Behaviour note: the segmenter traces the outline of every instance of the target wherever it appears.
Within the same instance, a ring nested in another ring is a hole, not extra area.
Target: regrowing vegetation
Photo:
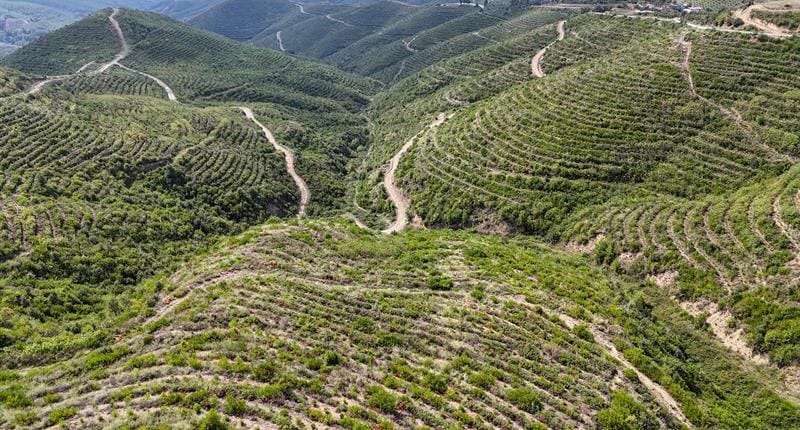
[[[800,49],[793,1],[745,9],[737,2],[711,2],[691,23],[748,19],[752,24],[728,28],[682,23],[676,11],[660,10],[650,20],[600,6],[556,8],[501,2],[477,5],[415,5],[385,1],[358,5],[228,0],[191,9],[179,2],[161,7],[183,17],[206,10],[185,23],[134,9],[103,9],[15,51],[0,64],[0,428],[545,429],[800,428],[800,169]]]

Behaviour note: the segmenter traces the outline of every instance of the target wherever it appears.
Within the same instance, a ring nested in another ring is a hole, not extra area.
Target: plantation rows
[[[211,97],[218,95],[227,100],[250,101],[269,101],[303,109],[316,110],[321,105],[332,109],[335,101],[350,109],[355,109],[367,101],[360,91],[370,91],[364,83],[321,66],[310,66],[283,55],[260,49],[244,47],[220,38],[212,38],[187,27],[173,26],[167,29],[151,31],[146,38],[135,46],[131,55],[126,61],[134,68],[158,76],[184,98]],[[226,92],[235,89],[249,92],[252,96],[239,98]]]
[[[308,14],[301,15],[304,19],[293,23],[277,22],[272,24],[252,40],[258,46],[274,46],[274,34],[280,30],[286,37],[284,45],[289,52],[320,59],[333,55],[340,51],[358,52],[356,45],[371,37],[395,33],[391,29],[396,21],[402,21],[416,12],[426,14],[436,8],[416,8],[393,2],[378,2],[359,7],[351,8],[325,8],[309,7]]]
[[[427,67],[475,50],[517,37],[529,34],[531,30],[560,20],[567,16],[562,12],[538,10],[505,20],[485,14],[479,14],[481,21],[466,20],[472,15],[442,25],[433,29],[420,33],[412,45],[419,51],[400,63],[373,76],[384,82],[396,82]],[[458,67],[448,71],[458,74],[466,72]],[[523,51],[510,52],[505,55],[522,55]],[[497,61],[491,57],[489,61]]]
[[[647,273],[662,272],[677,268],[683,273],[676,293],[686,300],[706,298],[722,300],[735,291],[743,290],[732,306],[734,315],[747,326],[750,339],[759,351],[768,352],[772,360],[782,365],[800,362],[800,353],[795,340],[800,333],[794,327],[800,319],[800,310],[797,306],[797,260],[800,248],[800,170],[793,168],[780,176],[744,188],[731,194],[695,201],[661,199],[600,206],[575,214],[575,225],[567,230],[565,236],[579,241],[602,233],[619,245],[619,252],[625,253],[634,265],[629,270]],[[712,275],[712,280],[699,281],[692,278],[693,270]]]
[[[800,155],[800,120],[795,113],[800,94],[800,84],[795,73],[800,67],[800,43],[797,39],[752,41],[746,36],[719,35],[712,33],[702,33],[692,38],[694,53],[690,61],[698,94],[722,104],[730,110],[734,117],[741,117],[743,121],[742,127],[752,135],[756,144],[765,144],[784,154]]]
[[[454,8],[428,7],[423,8],[400,19],[388,26],[381,32],[372,34],[338,51],[325,59],[343,69],[367,76],[373,75],[378,71],[400,62],[412,53],[404,46],[408,41],[410,49],[417,49],[415,43],[419,34],[429,29],[438,28],[465,15],[475,13],[467,8]],[[359,61],[353,59],[364,59]]]
[[[285,0],[240,0],[236,2],[231,2],[225,7],[216,7],[190,20],[189,23],[193,26],[217,33],[238,41],[246,41],[261,32],[266,24],[281,18],[288,14],[296,14],[298,9],[294,4]]]
[[[74,239],[79,234],[89,234],[93,224],[95,215],[94,211],[89,205],[78,205],[67,199],[59,200],[41,199],[40,203],[26,202],[24,206],[10,198],[0,203],[0,248],[5,256],[29,243],[35,237]]]
[[[102,74],[88,77],[79,77],[65,81],[59,84],[48,86],[46,90],[51,91],[64,90],[76,95],[81,94],[108,94],[123,95],[144,96],[158,98],[166,98],[166,94],[163,89],[150,79],[135,73],[118,69],[112,69]]]
[[[609,406],[618,389],[648,405],[635,412],[639,418],[656,425],[662,420],[671,423],[636,379],[618,374],[617,367],[591,337],[568,329],[555,314],[537,305],[542,297],[513,296],[496,288],[485,290],[460,271],[452,291],[432,291],[425,286],[428,271],[448,272],[460,266],[458,253],[424,241],[404,245],[398,239],[379,246],[337,228],[279,228],[218,259],[212,258],[178,274],[182,286],[165,292],[165,297],[189,297],[162,317],[148,320],[143,333],[124,337],[114,346],[74,360],[61,372],[45,372],[21,381],[34,413],[17,415],[35,428],[62,419],[69,424],[95,427],[123,419],[149,425],[181,417],[194,407],[202,411],[214,408],[238,421],[265,426],[291,423],[299,427],[358,427],[381,425],[442,427],[458,424],[468,428],[534,428],[595,425],[597,411]],[[543,257],[534,268],[542,278],[556,275],[558,267]],[[498,295],[496,300],[487,300],[469,290]],[[388,256],[397,256],[396,263],[374,264]],[[563,281],[575,282],[584,275],[569,274]]]
[[[31,74],[46,75],[58,75],[72,73],[91,61],[101,62],[110,60],[119,50],[117,38],[111,27],[108,18],[110,12],[106,9],[91,15],[79,23],[73,24],[44,35],[34,43],[27,45],[1,60],[3,65]],[[78,39],[82,43],[72,43]]]
[[[761,11],[757,10],[752,13],[753,17],[764,21],[773,23],[781,27],[784,27],[796,31],[800,30],[800,12],[796,11],[789,12],[785,11],[779,12]]]
[[[76,112],[75,116],[52,114],[40,109],[28,110],[26,105],[3,105],[0,111],[0,118],[9,131],[3,135],[3,168],[7,173],[0,185],[9,193],[58,194],[80,185],[67,179],[67,174],[90,170],[98,163],[121,164],[118,168],[133,176],[146,174],[172,164],[195,187],[204,187],[209,199],[231,189],[267,189],[280,183],[281,193],[291,193],[291,187],[285,174],[282,158],[275,154],[269,142],[246,122],[219,118],[219,112],[208,110],[205,117],[199,116],[179,119],[162,114],[167,107],[154,104],[139,112],[130,110],[124,103],[106,102],[103,116],[89,110]],[[121,117],[132,127],[141,127],[144,123],[159,130],[171,130],[155,139],[146,134],[124,136],[114,132],[114,127],[121,124]],[[225,115],[234,116],[235,112],[226,110]],[[160,112],[162,119],[154,119]]]
[[[534,53],[554,40],[556,33],[554,25],[543,25],[520,35],[492,42],[485,46],[430,66],[402,81],[386,92],[379,95],[373,104],[377,117],[379,144],[373,146],[361,173],[363,179],[355,193],[359,206],[372,208],[377,212],[384,212],[386,208],[381,203],[385,197],[376,191],[377,176],[368,172],[377,168],[387,160],[403,139],[397,136],[412,136],[440,112],[464,106],[504,92],[514,85],[532,79],[530,61]],[[561,44],[570,44],[573,58],[586,58],[592,51],[595,44],[624,48],[632,40],[654,34],[656,30],[639,24],[641,20],[618,20],[592,15],[570,18],[567,23],[567,39],[553,46],[545,58],[545,68],[554,71],[550,64],[550,54],[562,56],[566,50],[560,48]],[[583,38],[583,42],[576,44],[571,40],[582,33],[599,38],[590,40]],[[519,19],[542,17],[540,10]],[[557,13],[543,16],[556,20],[565,16]]]
[[[576,68],[565,69],[555,77],[532,81],[466,111],[444,125],[403,164],[409,176],[403,183],[418,196],[417,210],[427,221],[449,224],[469,223],[469,215],[483,205],[501,213],[512,224],[526,230],[546,232],[563,214],[587,204],[598,203],[614,194],[659,192],[682,196],[698,196],[721,189],[730,189],[746,182],[760,173],[769,154],[765,148],[753,145],[738,125],[713,108],[703,106],[693,100],[683,77],[675,65],[679,53],[671,49],[669,37],[657,36],[620,53],[613,61],[591,60]]]

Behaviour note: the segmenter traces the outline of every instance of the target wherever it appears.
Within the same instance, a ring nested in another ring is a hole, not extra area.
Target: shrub
[[[226,398],[224,412],[229,415],[236,416],[240,416],[245,414],[246,410],[246,404],[245,400],[240,399],[236,399],[232,394],[228,394]]]
[[[261,382],[268,382],[272,380],[275,376],[277,372],[277,367],[274,362],[270,361],[264,361],[253,367],[252,372],[255,380]]]
[[[0,390],[0,404],[9,408],[20,408],[30,406],[32,405],[32,401],[27,395],[22,387],[18,385],[13,385]]]
[[[72,417],[77,413],[77,409],[74,407],[69,407],[65,408],[57,409],[50,413],[48,417],[48,422],[50,426],[59,424]]]
[[[368,395],[367,402],[370,406],[374,407],[384,413],[393,413],[396,409],[398,402],[398,398],[394,395],[383,388],[378,386],[371,386],[368,390]]]
[[[202,418],[198,424],[198,430],[226,430],[230,427],[222,419],[215,410],[212,409]]]
[[[496,378],[488,372],[478,372],[471,374],[468,378],[468,382],[484,389],[489,389],[495,382]]]
[[[648,412],[646,408],[624,392],[616,391],[612,395],[611,403],[610,407],[599,411],[597,415],[597,421],[600,428],[606,430],[647,430],[659,428],[659,422],[653,415]]]
[[[541,400],[538,394],[531,389],[522,387],[522,388],[512,389],[506,393],[507,400],[522,410],[533,414],[541,410],[542,406]]]
[[[576,336],[587,341],[593,341],[594,339],[592,334],[587,325],[583,324],[578,324],[573,328],[573,332],[574,332]]]
[[[439,394],[443,394],[447,391],[449,379],[446,375],[433,373],[428,373],[423,380],[423,386],[430,389],[430,390]]]
[[[326,365],[329,366],[336,366],[340,364],[341,362],[341,358],[337,352],[333,351],[327,351],[324,355],[324,360]]]
[[[428,288],[432,290],[439,291],[447,291],[453,289],[454,283],[452,279],[443,275],[437,274],[431,274],[427,279],[426,283]]]

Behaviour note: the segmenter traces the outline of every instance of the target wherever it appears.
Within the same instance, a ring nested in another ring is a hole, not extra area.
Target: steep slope
[[[163,0],[153,5],[149,8],[151,11],[166,15],[176,19],[184,21],[192,18],[206,11],[222,2],[222,0]]]
[[[706,310],[720,340],[748,357],[787,366],[786,375],[798,374],[796,266],[798,231],[794,168],[782,174],[797,157],[796,73],[800,51],[796,40],[769,39],[713,31],[691,32],[651,21],[583,15],[566,21],[565,38],[549,47],[541,60],[545,78],[532,79],[529,56],[502,55],[504,51],[533,53],[554,39],[553,27],[483,48],[426,68],[379,95],[374,104],[376,143],[354,176],[359,179],[353,197],[361,218],[376,221],[375,213],[387,214],[381,227],[395,222],[382,184],[391,173],[401,192],[410,198],[409,216],[428,226],[445,225],[472,226],[486,232],[527,231],[565,242],[586,244],[588,249],[603,237],[615,252],[609,261],[641,279],[652,275],[691,311]],[[388,164],[413,137],[414,141],[395,170],[386,168]],[[436,129],[420,131],[442,113],[452,117]]]
[[[272,21],[277,20],[288,13],[297,11],[297,7],[287,0],[226,0],[188,22],[193,26],[220,34],[235,40],[244,41],[249,40],[261,32]]]
[[[217,412],[234,427],[313,426],[357,428],[422,426],[440,428],[459,423],[476,428],[612,427],[620,415],[635,428],[678,428],[689,419],[703,429],[743,425],[749,428],[797,426],[800,415],[797,407],[777,398],[767,386],[744,373],[740,364],[710,344],[706,335],[692,328],[689,319],[656,296],[632,295],[635,288],[592,269],[578,256],[553,252],[530,240],[506,240],[449,232],[414,232],[388,238],[336,221],[322,220],[291,225],[273,222],[225,242],[153,285],[159,300],[153,307],[137,304],[146,315],[107,329],[117,339],[106,347],[65,361],[58,369],[20,368],[3,374],[16,396],[31,407],[6,410],[5,422],[34,427],[64,423],[68,427],[96,428],[122,425],[194,428]],[[648,363],[646,374],[632,370],[632,363]],[[613,312],[605,310],[630,301],[638,304]],[[711,393],[725,389],[724,399]],[[700,365],[677,364],[687,359]]]
[[[0,208],[0,299],[7,322],[0,333],[2,348],[36,351],[26,359],[44,363],[101,342],[102,318],[120,310],[113,299],[140,291],[142,280],[171,266],[220,235],[235,232],[273,216],[291,216],[307,206],[308,213],[320,213],[342,205],[346,164],[366,139],[364,119],[357,116],[370,87],[363,81],[325,66],[307,63],[269,50],[247,47],[154,14],[124,10],[105,10],[27,47],[10,58],[8,63],[43,73],[57,73],[65,62],[86,62],[80,72],[46,84],[3,68],[0,77],[0,164],[2,168]],[[222,100],[233,100],[255,111],[256,117],[274,131],[274,138],[294,153],[295,169],[288,169],[285,158],[255,124]],[[298,191],[292,176],[300,175],[309,189]],[[172,100],[162,83],[178,96]],[[90,36],[91,43],[76,42]]]
[[[774,362],[784,365],[800,363],[800,351],[797,347],[800,317],[796,289],[796,259],[799,248],[798,231],[797,169],[786,164],[781,174],[760,180],[740,189],[700,199],[663,199],[617,200],[576,214],[568,224],[566,236],[581,242],[601,231],[618,244],[620,252],[625,252],[630,272],[676,273],[675,295],[686,302],[718,302],[741,322],[736,328],[747,328],[748,342],[758,353],[766,353]],[[798,137],[800,133],[794,108],[800,95],[795,69],[800,62],[800,44],[796,41],[767,40],[743,43],[741,38],[712,33],[695,35],[683,43],[683,64],[686,81],[691,83],[691,92],[709,108],[718,110],[739,129],[743,139],[753,147],[767,147],[785,155],[793,164],[798,154]],[[762,64],[755,72],[751,64]],[[742,85],[732,84],[741,79]]]
[[[514,21],[520,11],[507,12],[500,16],[481,13],[478,7],[454,7],[446,5],[434,5],[415,7],[394,1],[380,1],[361,6],[340,6],[325,4],[288,4],[295,8],[284,14],[285,6],[273,7],[271,3],[256,5],[247,0],[229,0],[191,21],[192,25],[211,30],[233,38],[311,58],[320,59],[344,70],[375,78],[386,84],[394,83],[393,76],[406,76],[434,62],[483,45],[491,39],[476,33],[506,20]],[[228,33],[234,29],[251,33],[260,23],[262,29],[258,34],[243,36]],[[508,31],[518,34],[525,28],[521,26]],[[416,62],[416,52],[424,59]],[[509,36],[498,30],[496,34],[505,37]]]

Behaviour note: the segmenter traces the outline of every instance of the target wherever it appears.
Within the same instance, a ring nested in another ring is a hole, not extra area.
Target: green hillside
[[[453,4],[416,5],[392,1],[303,4],[286,1],[227,0],[219,3],[152,0],[142,6],[192,19],[186,24],[149,11],[108,8],[46,35],[0,60],[0,411],[0,429],[219,429],[252,428],[303,429],[800,429],[800,167],[800,38],[748,17],[749,11],[695,14],[683,21],[674,10],[597,9],[500,1],[481,7]],[[734,15],[751,21],[734,28]]]
[[[120,299],[117,304],[129,315],[142,315],[126,324],[105,328],[117,340],[109,346],[62,362],[58,370],[8,371],[3,375],[19,404],[31,405],[24,411],[6,410],[8,422],[35,427],[61,423],[69,427],[164,426],[192,427],[213,421],[215,410],[235,427],[299,427],[390,428],[466,426],[473,428],[601,426],[612,429],[622,419],[641,428],[681,428],[680,421],[664,407],[677,398],[689,418],[707,428],[744,425],[752,429],[800,425],[800,411],[772,393],[724,353],[650,286],[636,287],[592,269],[578,256],[553,252],[531,240],[505,240],[451,232],[421,232],[389,237],[370,233],[339,221],[316,221],[297,224],[271,223],[221,243],[171,276],[148,284],[159,300],[153,309],[134,299]],[[668,392],[652,391],[653,380],[666,384]],[[631,362],[644,365],[645,374],[633,370]],[[25,359],[12,353],[6,360]],[[712,394],[724,389],[725,399]]]
[[[14,304],[2,335],[4,347],[24,347],[36,352],[28,358],[41,363],[103,341],[93,315],[108,311],[111,297],[137,290],[142,280],[169,267],[222,234],[231,233],[274,216],[288,216],[297,212],[298,192],[285,169],[283,155],[275,151],[262,132],[235,107],[250,106],[297,154],[298,164],[312,191],[325,190],[308,208],[313,214],[342,204],[346,163],[365,140],[363,120],[352,113],[365,105],[368,84],[327,67],[310,64],[263,49],[246,47],[153,14],[123,10],[117,15],[131,53],[120,62],[129,69],[115,66],[103,73],[84,72],[62,82],[53,82],[31,97],[18,95],[34,81],[15,72],[3,72],[0,106],[0,160],[4,173],[0,206],[1,301]],[[96,68],[120,45],[109,25],[108,9],[35,42],[6,60],[8,65],[49,74],[59,72],[68,57],[76,64],[97,58]],[[168,102],[161,87],[137,71],[161,76],[176,92],[179,103]],[[70,53],[71,40],[92,35],[93,42]],[[173,59],[167,71],[166,58]]]

